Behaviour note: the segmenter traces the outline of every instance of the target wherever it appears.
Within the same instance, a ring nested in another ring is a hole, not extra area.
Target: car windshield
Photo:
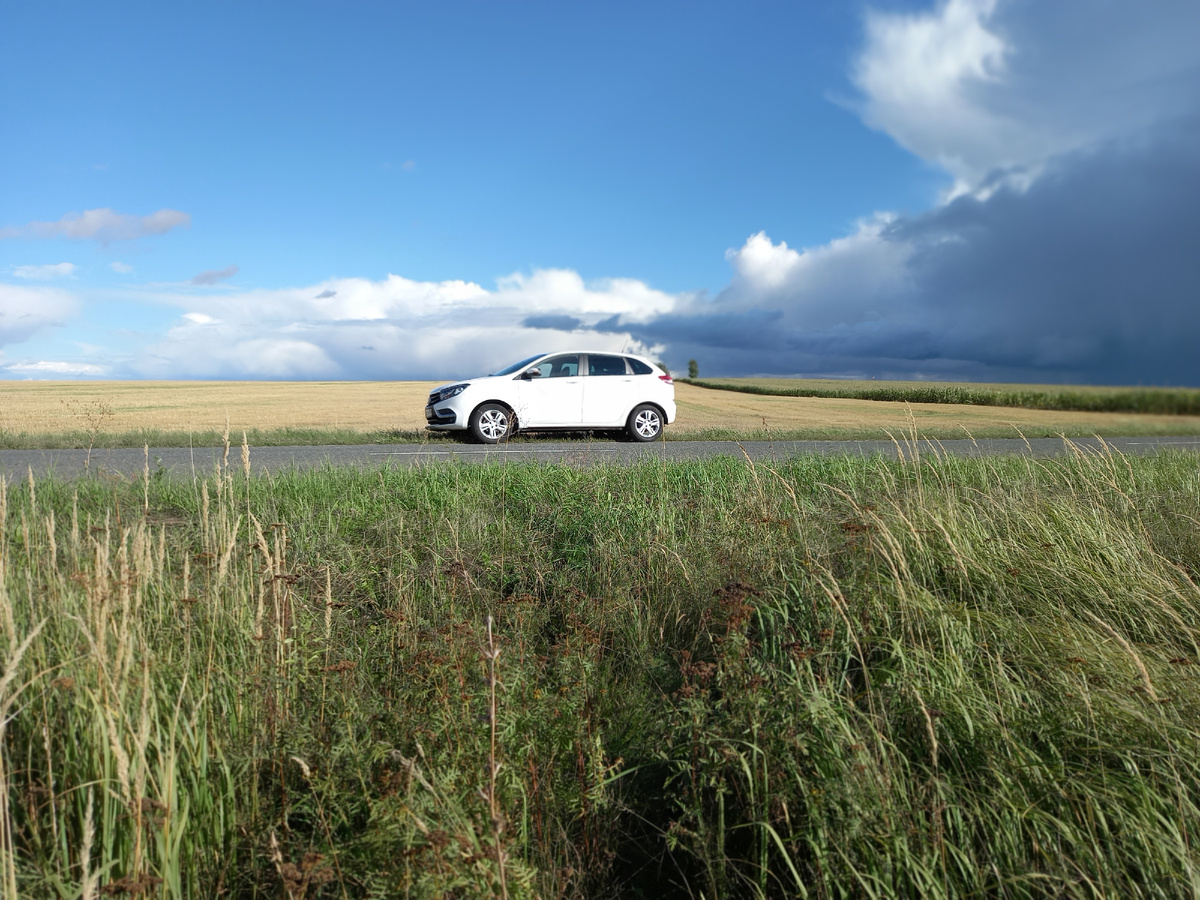
[[[525,368],[546,354],[537,354],[507,367],[495,373],[495,376],[503,376],[513,374]]]

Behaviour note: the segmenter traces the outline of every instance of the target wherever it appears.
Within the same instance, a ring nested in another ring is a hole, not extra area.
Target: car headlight
[[[451,386],[440,391],[437,402],[441,402],[456,396],[460,394],[470,386],[466,383]]]

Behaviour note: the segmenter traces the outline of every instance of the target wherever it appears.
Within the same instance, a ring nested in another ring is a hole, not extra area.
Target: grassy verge
[[[808,383],[803,380],[777,379],[767,381],[739,380],[723,381],[679,379],[684,383],[704,388],[772,396],[784,396],[1012,407],[1058,411],[1113,412],[1177,415],[1200,415],[1200,390],[1163,388],[1022,388],[1016,385],[976,386],[952,384],[909,382],[893,382],[877,385],[863,384],[832,386],[829,381]]]
[[[1194,455],[989,460],[804,458],[758,468],[730,459],[633,467],[457,466],[366,472],[332,469],[250,480],[234,469],[205,481],[19,483],[0,494],[0,870],[9,897],[77,897],[143,892],[162,897],[787,896],[1195,897],[1200,880],[1199,528],[1200,481]]]
[[[218,431],[188,432],[140,429],[92,436],[84,432],[22,433],[0,431],[0,450],[55,449],[102,449],[157,447],[221,447],[224,434]],[[1183,436],[1200,433],[1200,421],[1158,422],[1132,420],[1108,427],[1024,424],[1021,428],[1003,423],[973,427],[921,424],[921,435],[929,439],[1077,437],[1100,436]],[[463,438],[422,430],[363,431],[346,429],[287,428],[247,431],[249,445],[260,447],[302,446],[456,444]],[[800,429],[738,429],[730,428],[666,429],[664,433],[667,441],[776,441],[835,440],[890,440],[890,432],[876,427],[825,427]],[[625,439],[615,432],[547,432],[515,434],[512,443],[537,443],[570,440],[574,441]]]
[[[83,430],[56,432],[25,432],[0,429],[0,449],[86,449],[90,446],[96,449],[155,447],[204,447],[221,446],[224,436],[221,430],[208,430],[192,432],[160,429],[139,429],[94,433]],[[369,431],[335,428],[274,428],[247,430],[247,438],[252,446],[312,446],[366,444],[408,444],[451,440],[448,436],[437,434],[421,429],[390,429]]]

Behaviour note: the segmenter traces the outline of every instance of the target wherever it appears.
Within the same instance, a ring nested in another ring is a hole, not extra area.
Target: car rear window
[[[613,375],[626,375],[625,361],[624,357],[592,354],[588,354],[588,372],[590,376]]]
[[[645,363],[639,360],[632,358],[626,358],[629,364],[632,368],[633,373],[637,375],[647,375],[653,373],[653,369]]]

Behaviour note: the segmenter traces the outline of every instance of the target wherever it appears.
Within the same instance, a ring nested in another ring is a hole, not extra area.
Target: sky
[[[339,2],[164,4],[63,2],[6,6],[0,48],[0,379],[448,379],[479,375],[531,354],[571,348],[639,351],[679,370],[695,358],[702,374],[1200,385],[1200,5],[1193,0],[930,0],[540,3]]]

